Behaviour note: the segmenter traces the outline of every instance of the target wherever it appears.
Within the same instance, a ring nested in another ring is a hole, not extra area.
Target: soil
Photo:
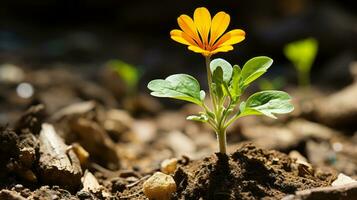
[[[316,168],[309,170],[304,166],[300,166],[296,161],[285,154],[274,150],[264,150],[255,146],[250,143],[241,143],[235,152],[229,155],[217,153],[199,160],[190,161],[186,158],[181,159],[178,167],[173,175],[175,181],[177,185],[177,192],[174,194],[173,199],[259,199],[263,198],[268,199],[274,199],[281,198],[289,194],[293,194],[297,191],[320,187],[329,186],[336,177],[336,172],[332,170],[326,171]],[[92,169],[100,183],[107,187],[96,194],[69,187],[71,182],[71,172],[63,173],[66,177],[65,181],[58,181],[57,184],[65,183],[61,187],[57,186],[41,186],[41,184],[31,184],[30,180],[26,181],[24,185],[18,183],[16,176],[9,174],[13,179],[3,185],[0,197],[6,199],[21,199],[21,197],[32,199],[109,199],[109,197],[115,199],[146,199],[142,192],[143,181],[149,177],[140,171],[131,171],[119,170],[116,172],[100,169]],[[10,156],[16,157],[16,152],[12,155],[8,153],[15,152],[10,148],[17,145],[21,141],[14,131],[8,128],[2,128],[1,133],[2,144],[1,147],[2,162],[7,162]],[[31,165],[26,165],[41,177],[41,171]],[[15,174],[27,168],[20,163],[21,169],[14,169]],[[33,165],[37,165],[39,161],[33,160]],[[46,182],[46,178],[42,176],[42,182]],[[23,179],[28,178],[21,173],[17,175],[23,175]],[[52,177],[52,173],[45,175]]]
[[[333,170],[314,168],[311,172],[307,171],[302,171],[297,165],[296,160],[292,159],[287,154],[272,150],[264,150],[256,147],[250,143],[242,143],[234,153],[229,155],[217,153],[199,160],[189,161],[182,159],[179,166],[173,175],[175,181],[177,185],[177,191],[171,199],[270,199],[279,199],[289,194],[293,194],[299,190],[303,190],[331,185],[331,183],[336,177],[336,172]],[[142,186],[143,180],[133,187],[127,188],[122,191],[119,196],[137,199],[146,199],[142,192]]]
[[[281,198],[288,194],[291,194],[298,190],[327,186],[336,178],[333,172],[316,173],[316,170],[310,173],[308,172],[301,174],[298,169],[293,167],[297,163],[285,154],[272,150],[269,151],[258,148],[250,144],[242,144],[232,155],[228,155],[218,153],[200,160],[195,161],[185,166],[180,167],[175,173],[174,178],[179,187],[175,198],[180,199],[244,199]]]

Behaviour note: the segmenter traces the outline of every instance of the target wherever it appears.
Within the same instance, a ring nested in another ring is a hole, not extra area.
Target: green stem
[[[219,152],[223,154],[226,154],[227,150],[226,152],[226,131],[225,129],[221,129],[217,131],[217,138],[219,146]]]
[[[222,126],[222,124],[224,124],[227,118],[230,114],[232,112],[229,110],[233,109],[232,106],[232,100],[230,99],[229,103],[226,109],[224,110],[223,115],[220,122],[220,126]]]
[[[222,121],[224,117],[222,111],[223,106],[221,106],[222,102],[218,102],[219,104],[218,106],[216,97],[213,92],[212,85],[212,74],[210,68],[210,61],[211,61],[209,56],[206,56],[205,59],[206,68],[207,72],[207,76],[209,91],[212,102],[213,109],[215,116],[214,122],[209,124],[214,127],[216,131],[218,143],[219,145],[219,152],[225,154],[226,154],[226,129],[222,127]],[[208,109],[209,110],[207,107],[205,107],[206,113]]]
[[[310,86],[310,80],[309,73],[310,75],[309,71],[299,71],[298,74],[298,79],[300,87],[304,87],[305,88]]]
[[[217,104],[216,99],[213,93],[212,86],[211,88],[212,82],[212,74],[210,68],[210,56],[206,56],[205,59],[206,68],[207,74],[208,85],[209,89],[210,97],[212,101],[213,107],[214,112],[217,113]]]
[[[240,112],[239,112],[237,113],[233,116],[233,117],[228,120],[228,122],[222,127],[226,129],[227,128],[240,117],[241,117],[240,114]]]
[[[226,125],[224,123],[228,113],[228,109],[231,107],[232,99],[230,99],[230,102],[228,108],[225,108],[223,104],[224,104],[224,99],[223,101],[219,99],[214,95],[212,87],[212,74],[210,68],[210,57],[208,56],[206,57],[205,57],[208,83],[210,96],[211,97],[214,115],[215,115],[213,121],[209,120],[209,124],[215,129],[217,136],[218,144],[219,148],[219,152],[223,154],[226,154],[226,129],[224,125]],[[205,104],[204,107],[207,113],[209,110]],[[226,86],[226,90],[229,91],[227,87]]]

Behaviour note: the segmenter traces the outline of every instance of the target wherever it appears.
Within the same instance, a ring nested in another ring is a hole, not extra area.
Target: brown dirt
[[[325,174],[311,173],[299,174],[299,170],[293,167],[295,162],[285,154],[271,150],[269,151],[257,148],[251,144],[244,144],[229,156],[217,153],[201,160],[194,161],[187,165],[179,167],[174,176],[176,182],[178,186],[177,194],[175,195],[175,199],[262,199],[260,198],[273,199],[282,198],[287,194],[291,194],[298,190],[301,190],[329,185],[334,178],[333,173],[323,173]]]
[[[265,118],[242,118],[228,133],[228,149],[231,155],[212,154],[216,148],[216,138],[206,126],[184,120],[187,115],[198,112],[194,106],[186,106],[179,110],[171,111],[142,111],[140,115],[127,112],[105,101],[112,99],[110,95],[104,95],[100,92],[91,92],[94,84],[88,80],[78,84],[87,88],[83,91],[70,81],[58,80],[57,71],[52,71],[48,84],[68,83],[69,97],[61,97],[67,93],[44,89],[57,87],[54,85],[42,86],[34,84],[38,88],[36,99],[29,100],[20,107],[10,98],[0,107],[5,108],[11,104],[13,110],[6,111],[5,116],[9,113],[15,117],[9,119],[10,125],[0,125],[0,200],[9,199],[146,199],[142,191],[143,183],[154,173],[159,170],[161,162],[166,159],[175,158],[179,159],[184,154],[194,160],[181,159],[178,168],[173,176],[177,184],[178,191],[174,194],[173,199],[279,199],[290,194],[296,197],[305,197],[312,189],[317,194],[329,195],[333,194],[339,197],[355,197],[346,192],[346,188],[318,188],[322,186],[330,186],[335,177],[335,173],[318,167],[327,166],[356,179],[357,167],[356,137],[352,136],[356,129],[353,123],[341,129],[331,124],[313,116],[306,116],[302,113],[279,119],[273,122]],[[82,147],[90,155],[81,164],[82,176],[71,176],[78,174],[61,167],[63,163],[69,169],[75,165],[79,170],[78,162],[70,156],[76,144]],[[44,143],[40,141],[44,123],[51,124],[55,128],[57,143],[52,138],[47,153],[43,153]],[[297,163],[284,153],[262,149],[274,149],[288,153],[296,150],[313,165],[313,169]],[[94,176],[92,185],[83,180],[87,170]],[[43,169],[56,169],[55,175],[44,175]],[[149,100],[137,96],[151,108],[155,107]],[[64,161],[52,168],[52,161],[58,161],[60,157]],[[70,189],[67,182],[75,179],[74,184]],[[241,145],[241,141],[249,141],[260,148],[247,143]],[[344,113],[356,113],[350,106],[351,110]],[[29,108],[26,112],[21,111],[25,106]],[[53,155],[48,159],[44,159],[45,155]],[[338,122],[335,117],[328,121]],[[80,81],[79,77],[72,80]]]
[[[229,155],[217,153],[205,158],[192,161],[185,157],[179,161],[179,165],[173,176],[177,185],[177,190],[172,199],[279,199],[289,194],[293,194],[297,191],[326,186],[329,186],[336,176],[335,172],[331,171],[322,171],[320,168],[308,169],[304,166],[300,166],[297,162],[287,155],[274,150],[265,150],[257,147],[250,143],[243,143],[238,146],[236,151]],[[16,177],[20,176],[23,180],[27,177],[18,172],[22,169],[34,170],[29,163],[23,162],[18,165],[23,167],[14,170],[15,176],[3,174],[2,176],[13,177],[16,179],[6,179],[10,182],[3,184],[0,197],[7,199],[16,199],[17,196],[29,199],[103,199],[147,199],[142,192],[142,184],[155,170],[148,174],[140,171],[120,170],[116,172],[97,169],[93,168],[92,171],[97,171],[95,175],[99,182],[105,189],[97,193],[93,193],[81,190],[72,191],[72,193],[64,189],[66,187],[48,186],[40,183],[34,184],[26,180],[24,185],[20,185]],[[1,158],[5,163],[9,161],[9,157],[16,157],[20,154],[15,151],[15,155],[11,155],[10,147],[17,146],[21,149],[20,141],[25,144],[27,140],[19,138],[27,134],[18,135],[8,127],[1,130]],[[19,159],[19,161],[27,160],[29,159]],[[34,144],[26,146],[37,146]]]

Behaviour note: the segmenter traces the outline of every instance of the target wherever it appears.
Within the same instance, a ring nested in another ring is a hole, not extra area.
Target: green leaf
[[[239,96],[240,96],[242,92],[239,84],[241,76],[241,70],[239,66],[238,65],[234,65],[233,68],[232,79],[229,88],[229,92],[230,92],[232,96],[234,101],[236,101]]]
[[[218,99],[221,100],[224,96],[225,94],[223,89],[222,84],[213,83],[212,82],[211,87],[213,90],[213,92]]]
[[[200,91],[200,87],[198,81],[193,77],[189,75],[185,74],[176,74],[168,77],[165,80],[161,79],[153,80],[148,84],[148,88],[152,91],[151,95],[158,97],[164,97],[171,98],[188,101],[202,106],[202,99],[204,92]]]
[[[212,79],[213,83],[219,84],[223,83],[224,79],[223,81],[223,71],[221,67],[216,67],[218,68],[215,68],[214,72],[213,70]]]
[[[277,118],[273,115],[276,114],[283,114],[291,112],[294,108],[292,104],[290,102],[291,98],[288,93],[281,91],[270,90],[266,91],[262,91],[254,94],[248,98],[246,102],[242,102],[240,106],[240,117],[250,115],[258,115],[263,114],[267,116],[273,118]]]
[[[309,72],[314,61],[318,50],[318,43],[316,39],[312,38],[296,41],[288,44],[284,47],[284,53],[287,58],[292,62],[299,72],[300,71],[305,72]]]
[[[223,74],[223,80],[228,84],[231,79],[232,75],[232,71],[233,71],[231,64],[225,60],[221,58],[217,58],[217,59],[212,60],[210,64],[210,68],[212,75],[219,66],[222,70]]]
[[[246,102],[243,101],[243,103],[242,101],[239,107],[240,113],[239,112],[239,117],[254,115],[259,115],[263,114],[258,111],[254,109],[247,107],[246,106]]]
[[[264,56],[258,56],[260,57],[255,57],[247,61],[244,65],[241,72],[241,87],[245,87],[249,85],[250,83],[258,78],[267,71],[268,68],[272,65],[273,61],[271,58]]]
[[[212,119],[215,119],[216,117],[214,113],[210,111],[206,111],[207,116]]]
[[[201,113],[200,115],[193,115],[187,116],[186,120],[187,118],[187,120],[196,121],[203,122],[207,122],[209,118],[208,117],[206,114]]]
[[[219,65],[213,72],[212,78],[212,82],[213,82],[211,86],[213,89],[213,91],[220,101],[224,96],[225,95],[224,88],[224,84],[226,84],[223,78],[223,71],[221,67]]]

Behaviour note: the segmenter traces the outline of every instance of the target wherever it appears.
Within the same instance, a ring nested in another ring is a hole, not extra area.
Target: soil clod
[[[244,144],[231,155],[217,154],[192,162],[186,166],[180,167],[176,172],[174,177],[178,186],[176,198],[179,199],[259,199],[264,197],[281,198],[288,194],[293,194],[295,191],[318,187],[327,186],[334,177],[333,174],[329,174],[329,179],[321,180],[313,174],[307,174],[303,177],[299,175],[298,169],[291,167],[296,162],[284,154],[276,151],[259,149],[251,144]],[[278,158],[279,162],[273,160]]]

